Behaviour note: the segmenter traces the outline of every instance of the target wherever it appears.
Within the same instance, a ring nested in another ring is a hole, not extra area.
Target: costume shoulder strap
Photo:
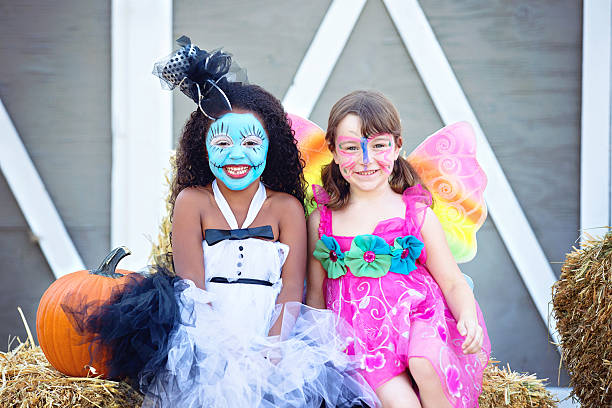
[[[411,225],[411,232],[416,233],[420,233],[421,228],[425,219],[426,209],[432,206],[432,196],[430,192],[420,184],[407,188],[403,193],[402,198],[406,206],[405,218],[406,222]]]
[[[216,180],[213,180],[212,186],[215,200],[218,206],[231,229],[246,228],[252,223],[259,212],[267,196],[264,185],[260,182],[259,187],[252,199],[243,225],[239,227],[235,217],[227,201],[221,192],[217,184]]]
[[[332,235],[332,215],[330,210],[326,205],[329,201],[329,197],[327,193],[323,187],[314,183],[312,186],[313,198],[316,203],[320,214],[319,229],[319,238],[323,235]]]

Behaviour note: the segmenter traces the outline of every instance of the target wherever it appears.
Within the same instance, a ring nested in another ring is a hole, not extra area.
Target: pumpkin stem
[[[124,276],[124,274],[118,273],[115,271],[118,263],[126,256],[131,254],[131,251],[126,246],[122,246],[114,249],[110,252],[102,262],[98,268],[90,270],[90,274],[94,274],[104,276],[115,278]]]

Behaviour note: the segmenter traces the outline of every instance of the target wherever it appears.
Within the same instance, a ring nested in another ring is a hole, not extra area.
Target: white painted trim
[[[546,389],[554,395],[559,401],[558,408],[580,408],[580,403],[571,399],[567,399],[570,394],[572,389],[568,387],[546,387]]]
[[[485,193],[488,208],[499,232],[543,320],[547,326],[553,340],[558,344],[558,339],[554,319],[549,319],[549,305],[552,299],[551,288],[556,279],[551,267],[501,167],[498,162],[474,113],[422,9],[417,0],[383,0],[418,71],[445,125],[460,121],[469,121],[473,126],[477,137],[478,147],[477,159],[484,169],[489,181]]]
[[[164,185],[164,169],[168,168],[169,153],[172,146],[172,93],[161,89],[160,80],[151,74],[154,62],[169,54],[172,49],[172,1],[126,0],[112,0],[112,135],[113,143],[111,217],[111,247],[125,245],[131,249],[133,255],[122,261],[123,268],[138,269],[146,265],[151,249],[151,240],[156,240],[161,219],[165,211],[165,196],[168,188]]]
[[[367,0],[334,0],[330,6],[315,36],[300,65],[292,83],[283,100],[285,110],[305,118],[309,117],[353,29]]]
[[[8,114],[2,101],[0,100],[0,152],[0,167],[14,196],[17,201],[33,235],[37,240],[44,255],[52,271],[57,278],[74,271],[86,269],[51,199]]]
[[[581,128],[580,227],[582,231],[592,235],[599,235],[607,231],[599,228],[611,225],[612,219],[610,197],[611,192],[610,143],[611,132],[610,127],[611,103],[611,38],[612,2],[608,0],[585,0],[583,4],[583,40]]]

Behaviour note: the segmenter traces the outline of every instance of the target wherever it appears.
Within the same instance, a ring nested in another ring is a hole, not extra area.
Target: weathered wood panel
[[[289,87],[298,68],[302,58],[326,12],[331,0],[300,1],[296,0],[283,1],[269,0],[255,2],[244,0],[229,0],[221,2],[208,2],[204,5],[200,0],[174,0],[174,25],[175,39],[184,34],[190,36],[193,42],[205,49],[223,48],[234,55],[236,61],[247,70],[250,82],[261,85],[281,100]],[[178,135],[182,126],[193,108],[193,103],[177,92],[174,99],[175,112],[174,119],[175,134]]]
[[[422,4],[432,26],[477,116],[554,271],[558,274],[565,256],[578,237],[579,219],[579,192],[581,33],[581,3],[572,1],[513,2],[497,1],[487,2],[486,7],[479,1],[448,2],[433,1]],[[533,313],[532,303],[503,247],[498,245],[494,227],[490,224],[480,235],[481,245],[477,259],[465,267],[482,286],[477,292],[487,315],[496,357],[522,371],[534,371],[556,383],[560,355],[548,343],[546,327]]]
[[[95,264],[107,252],[109,244],[111,135],[110,130],[110,2],[48,1],[27,0],[23,1],[4,1],[0,3],[0,95],[10,116],[79,252],[87,265]],[[29,229],[3,177],[0,186],[0,268],[4,285],[0,292],[2,314],[0,318],[0,347],[4,350],[8,334],[23,334],[22,324],[15,307],[21,305],[33,328],[35,321],[35,311],[41,294],[54,278],[38,246],[30,238]]]

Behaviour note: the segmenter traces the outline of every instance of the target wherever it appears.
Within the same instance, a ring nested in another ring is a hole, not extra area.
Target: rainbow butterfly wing
[[[468,262],[475,256],[477,248],[476,233],[486,219],[487,211],[483,195],[487,182],[486,175],[476,160],[476,139],[471,125],[465,121],[446,126],[430,136],[415,149],[407,158],[431,193],[434,199],[434,210],[444,229],[450,249],[458,263]]]
[[[292,114],[287,114],[291,122],[291,126],[295,133],[295,138],[298,144],[299,149],[305,162],[304,175],[308,184],[306,204],[308,214],[315,208],[311,201],[312,195],[311,185],[316,184],[321,185],[321,168],[332,161],[332,155],[327,146],[325,139],[325,132],[318,126],[312,122],[299,116]]]

